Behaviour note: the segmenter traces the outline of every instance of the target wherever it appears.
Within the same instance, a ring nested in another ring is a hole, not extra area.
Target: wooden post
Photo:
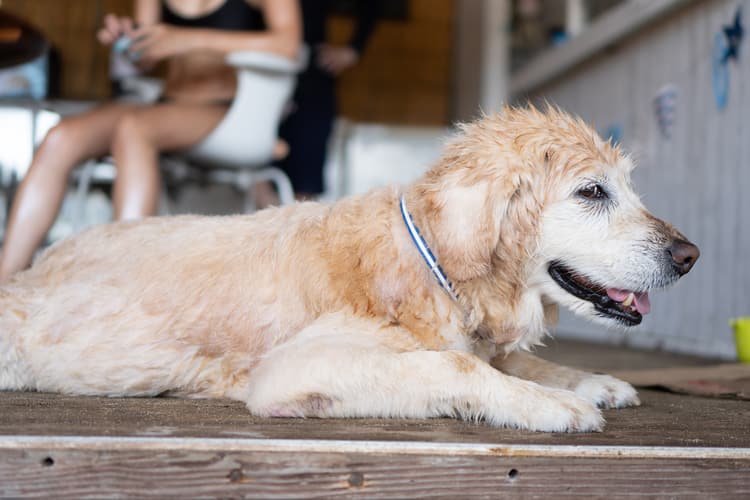
[[[498,110],[506,101],[508,97],[510,62],[510,38],[509,29],[511,10],[509,0],[483,0],[482,33],[482,57],[480,91],[480,105],[483,111],[487,113]]]
[[[566,33],[570,38],[577,36],[586,27],[588,15],[587,12],[586,0],[566,0]]]

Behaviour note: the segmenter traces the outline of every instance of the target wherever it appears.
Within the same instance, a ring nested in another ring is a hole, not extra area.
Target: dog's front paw
[[[543,395],[534,402],[534,406],[527,409],[527,420],[521,423],[520,427],[531,430],[547,432],[597,432],[603,430],[604,420],[599,409],[589,401],[580,397],[568,390],[545,388]]]
[[[575,389],[576,394],[602,408],[621,408],[629,406],[636,406],[640,405],[640,400],[634,387],[628,383],[608,375],[593,374],[581,381]]]

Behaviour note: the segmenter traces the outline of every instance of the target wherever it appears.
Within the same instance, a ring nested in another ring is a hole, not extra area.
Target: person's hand
[[[107,14],[104,19],[103,27],[97,32],[97,38],[103,45],[111,45],[122,36],[131,36],[134,29],[134,24],[131,18],[127,17],[119,17],[113,14]]]
[[[355,65],[359,57],[358,53],[352,48],[347,46],[334,46],[326,44],[322,44],[318,46],[318,57],[317,64],[325,70],[334,75],[338,75],[345,70]]]
[[[146,65],[155,63],[161,60],[181,54],[190,50],[186,34],[187,30],[182,29],[160,23],[148,26],[140,27],[131,32],[132,42],[127,52],[141,63]]]

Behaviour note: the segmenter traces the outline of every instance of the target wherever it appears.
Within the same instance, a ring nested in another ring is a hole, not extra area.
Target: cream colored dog
[[[597,406],[610,408],[639,404],[635,389],[618,379],[557,366],[524,352],[543,338],[546,324],[556,317],[557,303],[606,324],[634,325],[649,311],[648,290],[669,285],[690,269],[699,251],[672,227],[650,215],[630,188],[631,162],[579,120],[553,109],[542,111],[515,108],[462,127],[436,166],[408,188],[384,188],[330,205],[303,203],[246,216],[157,218],[98,227],[53,246],[28,270],[0,289],[0,389],[50,391],[89,395],[223,397],[243,400],[254,415],[289,417],[455,417],[484,420],[493,425],[545,431],[594,431],[604,423]]]

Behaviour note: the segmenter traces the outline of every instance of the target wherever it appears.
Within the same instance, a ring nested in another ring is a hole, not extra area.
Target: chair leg
[[[83,228],[85,221],[85,213],[86,199],[89,192],[96,165],[95,161],[92,160],[85,163],[79,170],[78,179],[74,201],[73,214],[73,231],[77,233]]]
[[[212,182],[227,183],[231,185],[243,195],[243,214],[248,214],[254,212],[257,208],[252,191],[252,187],[258,182],[253,172],[245,170],[240,170],[227,175],[226,171],[213,171],[210,177]]]
[[[258,209],[252,192],[252,187],[256,184],[254,183],[244,190],[243,205],[243,214],[249,214],[254,212]]]
[[[172,203],[165,182],[162,182],[160,192],[160,199],[158,205],[157,211],[157,215],[163,216],[167,216],[172,215]]]
[[[281,206],[292,203],[295,200],[292,185],[287,175],[281,170],[275,167],[268,167],[253,171],[247,171],[239,173],[235,184],[238,188],[243,190],[244,196],[244,204],[243,209],[244,213],[251,213],[258,209],[256,201],[253,196],[253,192],[252,188],[260,183],[270,181],[276,186],[278,195],[279,203]]]
[[[283,171],[274,167],[265,167],[257,169],[253,168],[228,169],[224,168],[208,169],[202,172],[203,177],[207,182],[233,186],[237,190],[243,195],[243,213],[252,213],[258,209],[258,204],[252,188],[261,183],[269,181],[276,185],[278,196],[278,204],[283,205],[292,203],[295,199],[291,182]]]
[[[271,168],[273,176],[272,179],[277,187],[280,202],[281,206],[293,203],[295,199],[292,185],[287,175],[279,169],[275,168]]]
[[[275,167],[267,167],[262,169],[258,170],[253,173],[253,183],[257,183],[265,181],[270,181],[274,183],[277,188],[280,206],[292,203],[295,200],[292,185],[287,175],[281,170]]]

